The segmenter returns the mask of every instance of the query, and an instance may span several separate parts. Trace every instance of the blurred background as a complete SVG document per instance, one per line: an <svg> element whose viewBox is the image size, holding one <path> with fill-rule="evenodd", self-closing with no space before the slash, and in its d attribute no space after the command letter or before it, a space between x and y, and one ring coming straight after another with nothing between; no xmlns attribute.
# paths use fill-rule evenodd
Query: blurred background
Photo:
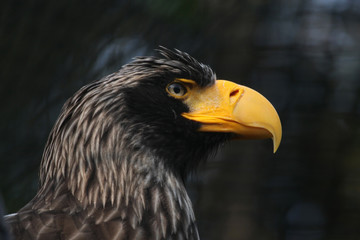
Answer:
<svg viewBox="0 0 360 240"><path fill-rule="evenodd" d="M136 56L157 54L152 50L160 45L185 51L212 67L219 78L231 80L252 87L268 98L278 111L283 125L283 140L277 153L273 155L271 141L237 141L225 146L216 157L203 166L197 175L189 179L187 186L193 202L199 226L200 235L204 240L221 239L269 240L274 239L298 240L307 239L360 239L360 1L356 0L173 0L148 0L62 1L30 0L20 1L2 0L0 4L0 114L0 189L8 213L16 211L32 198L37 190L38 170L45 142L64 102L83 85L113 72Z"/></svg>

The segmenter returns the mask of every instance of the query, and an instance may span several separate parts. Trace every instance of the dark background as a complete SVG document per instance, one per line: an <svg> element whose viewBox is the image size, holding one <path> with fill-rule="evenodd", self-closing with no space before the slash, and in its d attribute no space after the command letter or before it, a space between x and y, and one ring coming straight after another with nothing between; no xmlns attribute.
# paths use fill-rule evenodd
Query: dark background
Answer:
<svg viewBox="0 0 360 240"><path fill-rule="evenodd" d="M37 189L37 175L44 144L65 100L83 85L115 71L134 56L155 54L153 49L160 45L186 51L215 70L219 78L231 80L252 87L268 98L278 111L283 125L283 140L277 153L272 155L272 141L238 141L226 146L215 158L202 167L197 176L189 179L188 188L194 205L202 239L247 239L252 240L285 239L289 240L314 239L360 239L360 6L360 1L354 0L227 0L159 0L135 1L117 0L98 1L20 1L2 0L0 4L0 169L0 189L8 212L15 212L34 196Z"/></svg>

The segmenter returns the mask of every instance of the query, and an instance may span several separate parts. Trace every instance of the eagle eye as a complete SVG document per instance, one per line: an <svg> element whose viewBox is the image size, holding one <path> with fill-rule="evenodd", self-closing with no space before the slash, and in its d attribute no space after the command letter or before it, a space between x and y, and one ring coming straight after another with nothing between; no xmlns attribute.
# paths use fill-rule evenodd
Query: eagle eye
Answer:
<svg viewBox="0 0 360 240"><path fill-rule="evenodd" d="M178 82L173 82L168 85L166 91L172 96L176 98L183 97L185 96L187 92L187 88L182 84Z"/></svg>

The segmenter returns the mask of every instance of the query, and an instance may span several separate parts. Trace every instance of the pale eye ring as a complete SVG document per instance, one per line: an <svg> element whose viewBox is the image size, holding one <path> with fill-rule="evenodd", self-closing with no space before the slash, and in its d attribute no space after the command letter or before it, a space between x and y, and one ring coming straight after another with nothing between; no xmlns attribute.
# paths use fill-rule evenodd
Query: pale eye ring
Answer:
<svg viewBox="0 0 360 240"><path fill-rule="evenodd" d="M173 82L167 86L167 92L173 96L176 97L183 97L187 92L187 88L180 83L176 82Z"/></svg>

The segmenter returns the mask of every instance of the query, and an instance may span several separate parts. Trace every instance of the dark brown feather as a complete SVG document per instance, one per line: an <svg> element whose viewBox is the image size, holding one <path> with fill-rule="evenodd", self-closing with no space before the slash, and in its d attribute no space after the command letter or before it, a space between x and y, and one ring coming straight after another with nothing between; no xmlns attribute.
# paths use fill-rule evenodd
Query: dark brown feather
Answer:
<svg viewBox="0 0 360 240"><path fill-rule="evenodd" d="M164 92L166 84L178 77L194 79L201 86L212 85L215 80L215 75L210 68L200 63L185 53L160 48L160 53L166 58L147 57L137 58L118 72L110 75L99 81L85 86L66 102L58 119L48 138L40 168L40 188L34 199L18 212L5 218L15 239L84 239L88 240L97 239L150 239L199 239L192 206L183 183L184 174L202 159L207 157L212 147L216 147L220 141L212 137L205 145L197 144L209 135L201 135L194 130L199 126L185 119L177 118L186 107L168 98ZM138 94L139 108L134 108L128 94Z"/></svg>

